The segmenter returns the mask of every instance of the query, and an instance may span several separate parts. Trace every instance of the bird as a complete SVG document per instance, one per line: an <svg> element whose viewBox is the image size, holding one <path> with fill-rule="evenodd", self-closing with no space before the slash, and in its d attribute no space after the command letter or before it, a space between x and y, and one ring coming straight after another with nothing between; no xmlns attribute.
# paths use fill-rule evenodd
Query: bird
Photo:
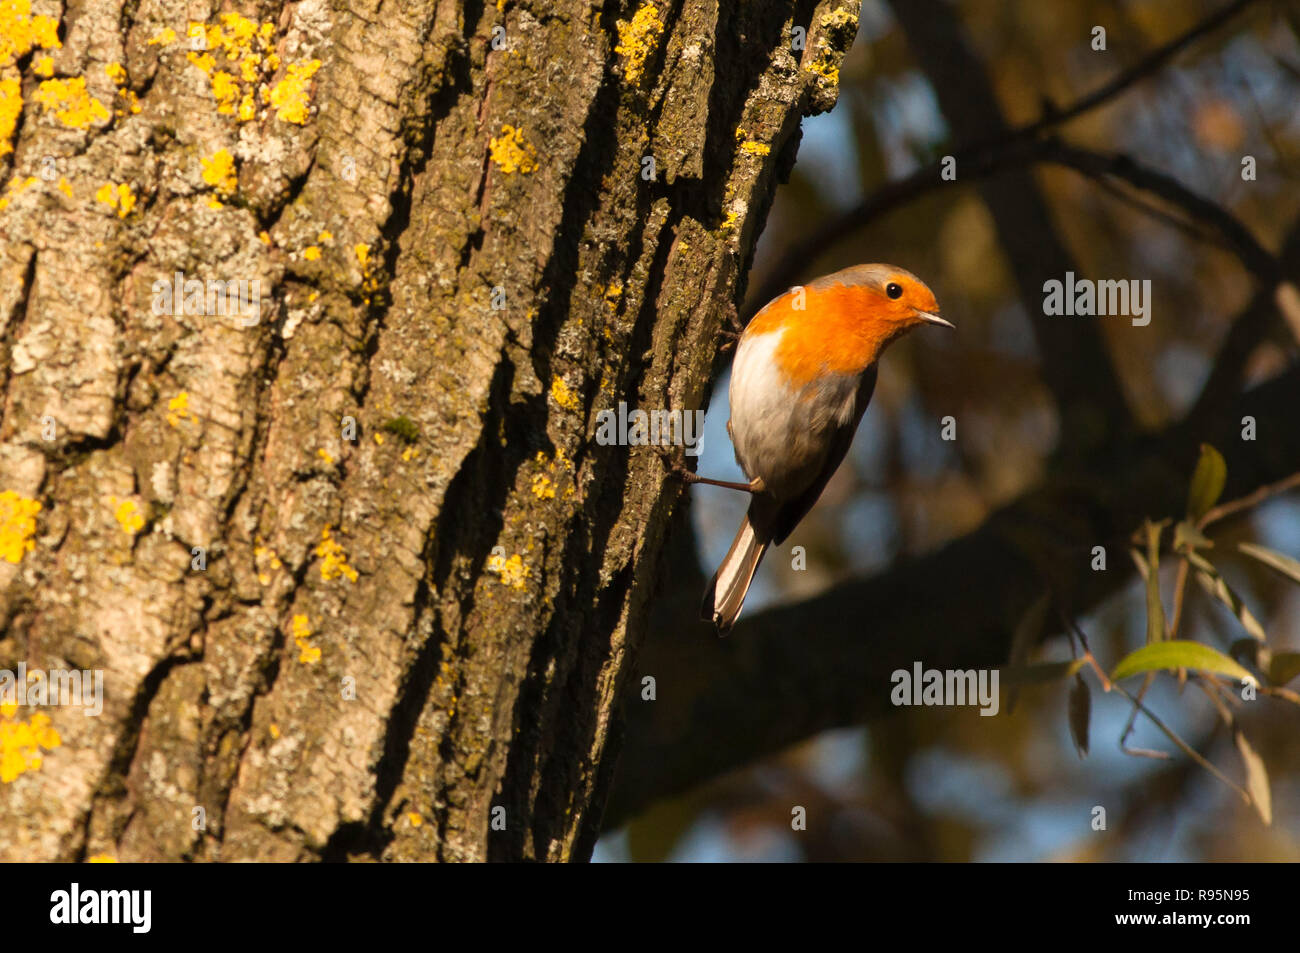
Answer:
<svg viewBox="0 0 1300 953"><path fill-rule="evenodd" d="M956 327L940 316L936 296L920 278L899 266L875 263L852 266L793 288L769 302L746 325L737 342L729 387L730 417L727 426L738 464L749 482L714 480L686 471L686 480L749 492L750 505L731 546L705 591L701 614L724 637L735 623L767 547L781 544L808 513L845 457L875 388L878 360L887 346L912 329L925 324Z"/></svg>

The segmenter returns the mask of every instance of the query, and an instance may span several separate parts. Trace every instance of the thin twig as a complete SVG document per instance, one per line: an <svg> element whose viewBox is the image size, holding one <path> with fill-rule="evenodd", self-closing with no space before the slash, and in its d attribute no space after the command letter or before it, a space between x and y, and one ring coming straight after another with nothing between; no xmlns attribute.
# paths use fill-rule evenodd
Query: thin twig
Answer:
<svg viewBox="0 0 1300 953"><path fill-rule="evenodd" d="M1270 284L1279 280L1279 266L1277 258L1262 246L1242 221L1221 205L1196 193L1169 175L1141 164L1123 153L1106 154L1070 145L1055 139L1043 140L1043 149L1037 158L1043 161L1062 165L1095 179L1115 178L1175 205L1195 222L1207 226L1224 240L1241 262L1261 283Z"/></svg>
<svg viewBox="0 0 1300 953"><path fill-rule="evenodd" d="M1064 110L1051 112L1032 123L1016 131L1017 136L1032 136L1068 121L1105 103L1141 80L1153 74L1189 45L1228 22L1251 5L1255 0L1236 0L1210 15L1187 31L1153 51L1132 67L1122 72Z"/></svg>
<svg viewBox="0 0 1300 953"><path fill-rule="evenodd" d="M1203 529L1210 524L1254 506L1273 496L1300 486L1300 471L1282 480L1262 486L1251 493L1237 499L1220 504L1209 510L1198 522L1197 529Z"/></svg>
<svg viewBox="0 0 1300 953"><path fill-rule="evenodd" d="M1228 778L1210 762L1192 748L1167 726L1138 699L1134 697L1116 682L1115 689L1131 700L1138 709L1145 715L1186 755L1229 787L1238 793L1247 805L1253 803L1248 793Z"/></svg>
<svg viewBox="0 0 1300 953"><path fill-rule="evenodd" d="M1181 621L1187 580L1189 575L1189 564L1187 558L1182 558L1179 564L1175 588L1172 618L1169 625L1168 634L1169 639L1175 639Z"/></svg>
<svg viewBox="0 0 1300 953"><path fill-rule="evenodd" d="M1210 762L1189 745L1144 705L1140 697L1135 697L1117 682L1111 682L1100 670L1089 648L1086 636L1073 618L1060 609L1060 614L1070 631L1078 638L1094 668L1098 671L1107 691L1113 689L1133 703L1135 713L1140 711L1185 754L1218 779L1238 793L1246 804L1253 803L1248 793L1229 779ZM1167 754L1146 749L1123 749L1126 753L1138 756L1165 759Z"/></svg>
<svg viewBox="0 0 1300 953"><path fill-rule="evenodd" d="M1257 0L1236 0L1163 45L1136 64L1063 109L1051 109L1034 122L1002 131L997 135L957 150L953 156L964 180L986 176L1002 169L1031 160L1038 136L1112 100L1135 83L1157 71L1191 43L1220 27ZM757 290L753 299L760 307L795 282L815 258L840 239L881 216L925 194L950 184L941 177L943 163L936 160L905 178L885 184L853 208L841 213L803 240L783 251L779 264Z"/></svg>

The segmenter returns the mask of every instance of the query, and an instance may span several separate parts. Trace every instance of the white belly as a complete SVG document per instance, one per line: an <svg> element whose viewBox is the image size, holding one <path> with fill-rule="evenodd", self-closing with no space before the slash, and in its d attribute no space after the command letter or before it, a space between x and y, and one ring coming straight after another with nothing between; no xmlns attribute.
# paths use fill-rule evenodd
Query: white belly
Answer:
<svg viewBox="0 0 1300 953"><path fill-rule="evenodd" d="M771 494L782 501L797 496L820 475L831 441L839 428L853 425L859 377L838 374L825 375L800 390L789 387L777 368L774 352L783 332L779 330L763 334L743 335L734 361L729 389L731 416L729 427L738 463L749 478L760 477Z"/></svg>

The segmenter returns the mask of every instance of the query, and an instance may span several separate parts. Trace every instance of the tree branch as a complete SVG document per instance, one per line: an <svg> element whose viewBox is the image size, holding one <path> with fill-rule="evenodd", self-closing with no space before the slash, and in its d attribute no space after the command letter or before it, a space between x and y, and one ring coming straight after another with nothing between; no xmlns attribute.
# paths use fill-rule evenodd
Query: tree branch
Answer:
<svg viewBox="0 0 1300 953"><path fill-rule="evenodd" d="M1171 176L1142 164L1127 154L1117 153L1107 154L1067 144L1055 138L1042 140L1041 151L1034 152L1033 159L1069 168L1101 183L1116 179L1176 206L1195 222L1210 229L1260 283L1271 285L1279 280L1280 268L1277 257L1263 247L1243 222L1224 207L1188 188Z"/></svg>
<svg viewBox="0 0 1300 953"><path fill-rule="evenodd" d="M1093 572L1089 566L1091 546L1121 540L1146 516L1181 511L1199 443L1208 439L1225 452L1229 475L1228 493L1236 497L1300 469L1300 428L1295 427L1293 408L1300 403L1300 366L1279 377L1237 397L1226 413L1210 421L1191 417L1156 435L1127 438L1002 509L977 530L924 557L900 563L874 578L847 582L803 603L768 610L742 622L729 640L712 639L704 625L686 621L695 601L683 595L679 611L667 601L638 660L638 672L657 677L658 699L649 703L633 692L626 699L626 735L613 796L606 810L607 830L655 801L831 728L858 724L889 711L890 674L919 660L932 669L995 667L1005 662L1014 624L1046 587L1058 593L1073 614L1082 614L1125 585L1131 576L1114 562L1107 572ZM1244 413L1256 416L1260 440L1241 441L1238 422ZM768 562L775 567L783 556L774 552Z"/></svg>
<svg viewBox="0 0 1300 953"><path fill-rule="evenodd" d="M989 210L1033 329L1042 361L1044 382L1053 394L1061 422L1060 452L1077 455L1105 442L1111 433L1134 425L1122 389L1098 325L1062 322L1042 314L1042 287L1047 280L1077 269L1072 253L1057 231L1048 205L1031 173L1021 164L980 180L979 193ZM943 0L891 0L891 7L930 82L957 143L973 142L989 134L1002 135L1008 127L982 61L972 48L956 10Z"/></svg>
<svg viewBox="0 0 1300 953"><path fill-rule="evenodd" d="M1063 109L1052 109L1033 122L986 136L953 152L963 179L983 177L1033 158L1033 142L1041 135L1103 105L1158 70L1191 44L1226 24L1258 0L1236 0L1150 53L1141 61ZM758 287L753 299L759 307L797 281L817 256L833 244L885 214L948 184L940 178L941 162L936 160L907 177L887 184L782 253L780 263L765 282Z"/></svg>

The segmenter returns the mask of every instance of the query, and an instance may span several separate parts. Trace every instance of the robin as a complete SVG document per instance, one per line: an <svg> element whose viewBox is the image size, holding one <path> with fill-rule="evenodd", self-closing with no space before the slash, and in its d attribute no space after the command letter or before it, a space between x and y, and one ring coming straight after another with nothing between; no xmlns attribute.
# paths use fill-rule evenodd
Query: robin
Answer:
<svg viewBox="0 0 1300 953"><path fill-rule="evenodd" d="M768 545L782 543L812 507L844 458L872 394L877 376L877 361L886 347L906 332L924 323L955 327L939 316L937 300L925 283L905 269L885 264L864 264L841 270L779 296L757 313L740 335L729 386L731 418L726 426L747 483L713 480L687 472L687 482L721 486L751 493L751 503L733 543L705 591L701 617L714 623L720 635L725 635L737 619L754 576Z"/></svg>

